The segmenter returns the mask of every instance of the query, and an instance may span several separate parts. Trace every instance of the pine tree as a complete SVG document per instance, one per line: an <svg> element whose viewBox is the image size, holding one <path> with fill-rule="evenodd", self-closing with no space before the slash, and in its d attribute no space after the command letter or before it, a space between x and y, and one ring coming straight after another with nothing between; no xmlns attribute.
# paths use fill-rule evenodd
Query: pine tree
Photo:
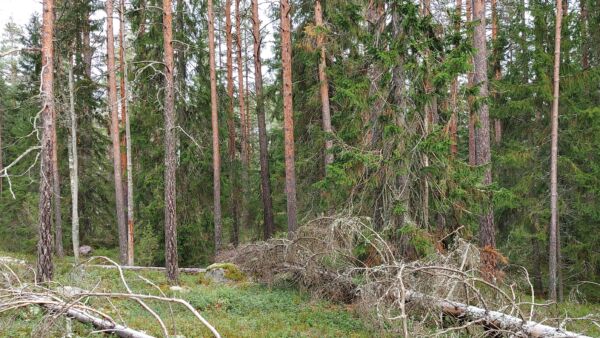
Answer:
<svg viewBox="0 0 600 338"><path fill-rule="evenodd" d="M165 252L166 272L167 278L170 284L178 284L178 271L177 236L176 189L176 147L174 97L174 78L173 76L174 66L172 30L172 5L171 0L163 0L163 37L165 76L164 116L165 134L165 175L164 179L165 185Z"/></svg>
<svg viewBox="0 0 600 338"><path fill-rule="evenodd" d="M320 58L318 71L319 75L321 104L323 131L327 134L324 149L324 164L325 168L333 162L333 154L331 153L333 145L330 134L332 133L331 118L329 98L329 86L326 71L326 50L324 44L324 36L323 14L320 0L315 0L315 25L320 31L317 32L317 47L320 53Z"/></svg>
<svg viewBox="0 0 600 338"><path fill-rule="evenodd" d="M53 46L54 26L54 0L44 0L43 5L42 50L42 72L41 76L42 82L42 109L41 113L42 127L41 154L40 187L39 212L39 235L37 249L37 261L36 278L38 282L47 282L52 280L53 275L51 220L52 216L51 211L51 202L52 192L51 188L52 176L52 154L53 150L52 133L54 122L54 93L53 89L54 69L54 50Z"/></svg>

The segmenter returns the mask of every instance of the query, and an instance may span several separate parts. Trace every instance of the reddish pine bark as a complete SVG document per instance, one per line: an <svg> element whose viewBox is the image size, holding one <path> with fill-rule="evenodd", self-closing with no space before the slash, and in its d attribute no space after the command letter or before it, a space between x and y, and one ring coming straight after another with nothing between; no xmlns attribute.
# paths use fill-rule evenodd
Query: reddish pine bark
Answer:
<svg viewBox="0 0 600 338"><path fill-rule="evenodd" d="M51 223L52 219L51 208L52 189L51 185L52 175L52 154L53 150L52 133L54 122L54 111L53 72L54 70L53 61L54 0L43 0L42 52L42 72L41 76L42 86L41 99L42 97L42 109L41 113L42 129L41 154L40 183L39 216L39 225L38 229L39 235L37 247L37 255L36 278L38 282L46 282L51 280L53 275L52 250L52 240Z"/></svg>
<svg viewBox="0 0 600 338"><path fill-rule="evenodd" d="M261 195L263 206L263 213L264 223L263 232L265 240L269 239L274 233L274 226L272 200L269 168L268 155L268 145L264 104L262 74L260 20L259 15L258 0L252 0L253 34L255 77L256 111L258 124L259 142L259 152L261 176Z"/></svg>
<svg viewBox="0 0 600 338"><path fill-rule="evenodd" d="M111 117L111 125L110 129L112 145L115 190L116 214L118 229L120 262L124 265L127 264L127 233L126 220L124 208L124 199L122 179L119 132L119 126L117 96L117 90L115 70L115 61L113 23L113 15L114 13L112 0L106 0L107 24L107 51L108 55L107 60L108 84L108 101Z"/></svg>
<svg viewBox="0 0 600 338"><path fill-rule="evenodd" d="M220 173L221 169L219 143L218 118L218 106L217 87L215 58L214 27L214 23L213 4L212 0L208 0L208 22L209 56L210 77L211 89L211 112L212 134L213 156L213 187L215 239L220 239L222 230L221 213L221 208ZM215 241L215 247L218 248L222 243Z"/></svg>
<svg viewBox="0 0 600 338"><path fill-rule="evenodd" d="M165 254L166 272L167 278L170 284L178 284L178 279L177 228L176 207L176 145L175 122L174 97L174 56L172 43L173 39L172 32L172 4L171 0L163 0L163 31L164 47L165 81L164 115L165 123L165 231Z"/></svg>
<svg viewBox="0 0 600 338"><path fill-rule="evenodd" d="M319 30L317 37L317 47L320 51L320 60L318 68L320 87L322 118L323 131L326 135L324 154L324 166L326 171L327 166L333 163L334 158L331 152L333 146L333 142L330 135L332 132L329 96L328 78L326 72L326 50L324 44L324 39L323 32ZM315 0L315 24L317 28L321 30L324 29L323 20L322 8L320 0Z"/></svg>
<svg viewBox="0 0 600 338"><path fill-rule="evenodd" d="M284 156L285 162L286 184L287 209L288 231L288 236L291 236L297 230L297 212L296 189L295 164L294 151L295 153L294 138L293 105L292 96L292 60L291 35L290 4L288 0L280 0L281 29L281 46L282 50L281 54L282 62L283 97L284 129Z"/></svg>
<svg viewBox="0 0 600 338"><path fill-rule="evenodd" d="M486 99L488 95L487 64L487 53L485 31L485 0L473 0L473 21L478 22L474 31L474 46L476 50L474 58L474 74L473 79L474 85L479 88L479 98L481 101L476 111L478 122L475 128L476 150L476 165L486 167L483 181L484 185L489 186L492 182L490 140L490 132L489 109ZM486 196L482 201L482 208L479 222L480 226L479 241L480 247L484 249L482 252L482 262L484 266L483 270L487 279L491 279L496 271L497 254L495 250L496 245L495 240L495 231L492 206L491 201L491 196Z"/></svg>

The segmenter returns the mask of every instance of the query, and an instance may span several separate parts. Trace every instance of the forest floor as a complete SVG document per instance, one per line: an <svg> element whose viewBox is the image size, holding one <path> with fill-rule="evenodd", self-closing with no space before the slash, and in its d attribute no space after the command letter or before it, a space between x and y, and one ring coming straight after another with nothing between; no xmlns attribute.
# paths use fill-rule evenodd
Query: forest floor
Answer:
<svg viewBox="0 0 600 338"><path fill-rule="evenodd" d="M152 281L168 296L184 299L197 309L219 332L224 337L369 337L381 335L362 321L351 307L313 299L307 294L296 290L290 286L268 287L245 281L228 284L209 283L199 275L180 274L181 291L170 290L163 272L156 271L124 271L126 279L134 293L145 294L158 294L157 290L140 279L138 274ZM58 319L49 327L47 318L38 306L32 305L24 309L11 310L0 315L0 332L11 337L64 337L68 331L65 317ZM100 292L126 292L116 269L85 268L84 272L73 270L70 258L56 262L55 283L62 285L67 285ZM90 299L86 304L103 312L133 328L158 337L162 335L160 327L150 314L133 301L116 299L109 302L105 299ZM194 317L191 313L178 304L172 304L173 317L167 304L150 300L146 301L163 319L171 334L174 324L179 337L209 337L210 333ZM72 321L71 328L74 337L88 337L95 329L91 326ZM22 266L10 266L21 276L27 275L27 270ZM30 263L34 262L33 257L16 255ZM15 255L0 251L0 256L11 257Z"/></svg>
<svg viewBox="0 0 600 338"><path fill-rule="evenodd" d="M158 295L158 290L140 279L140 275L152 281L169 297L181 298L187 301L218 330L223 337L368 337L395 336L389 332L375 328L360 317L352 305L342 305L315 299L309 295L285 284L269 287L244 280L227 284L210 283L201 275L180 274L180 290L172 290L167 283L164 274L158 271L124 271L126 280L134 293ZM11 337L64 337L70 330L73 337L88 337L95 329L91 326L72 321L68 324L64 317L56 318L50 326L48 317L37 305L0 313L0 332ZM126 292L116 269L105 269L90 267L83 269L73 269L72 258L57 260L55 271L55 286L73 286L98 292ZM133 300L90 298L86 304L109 315L129 327L159 337L161 333L160 327L151 315ZM196 320L191 313L178 304L168 305L162 302L147 300L148 304L161 316L172 335L180 337L210 337L209 331ZM600 304L575 304L568 303L535 308L539 318L578 318L600 313ZM585 333L594 337L600 337L600 327L596 327L588 321L574 321L567 326L569 330ZM26 266L11 264L11 268L25 280L32 277ZM33 256L16 255L0 251L0 256L23 259L30 264L35 261ZM464 333L454 332L453 337L462 337ZM556 323L544 323L548 325L559 325L558 319Z"/></svg>

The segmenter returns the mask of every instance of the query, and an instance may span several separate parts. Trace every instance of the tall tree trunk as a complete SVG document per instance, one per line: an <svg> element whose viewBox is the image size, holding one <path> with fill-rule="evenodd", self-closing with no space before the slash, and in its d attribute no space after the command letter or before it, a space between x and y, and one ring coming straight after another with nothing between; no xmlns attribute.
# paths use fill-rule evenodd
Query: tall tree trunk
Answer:
<svg viewBox="0 0 600 338"><path fill-rule="evenodd" d="M479 88L479 98L483 102L477 106L476 112L478 121L475 131L476 145L475 149L476 153L476 165L485 167L485 173L483 182L485 186L489 186L492 182L491 161L489 108L486 100L488 96L487 63L487 54L485 30L486 26L485 17L485 0L474 0L473 5L473 21L477 22L474 32L474 46L476 50L474 58L474 85ZM482 255L483 271L485 277L491 280L495 274L497 255L495 251L495 233L493 211L491 197L486 195L482 200L481 209L479 243L481 248L483 248Z"/></svg>
<svg viewBox="0 0 600 338"><path fill-rule="evenodd" d="M588 7L587 0L580 0L580 14L581 36L581 48L582 52L581 61L581 65L583 69L589 69L589 52L588 33L589 29L588 16Z"/></svg>
<svg viewBox="0 0 600 338"><path fill-rule="evenodd" d="M284 135L284 153L285 163L286 185L288 232L289 237L297 230L297 212L296 189L295 164L294 151L295 153L294 138L293 103L292 100L292 59L290 5L289 0L280 0L281 28L281 47L283 91Z"/></svg>
<svg viewBox="0 0 600 338"><path fill-rule="evenodd" d="M4 111L2 106L0 103L0 174L1 176L1 174L3 170L3 155L2 138L3 118ZM3 185L2 187L3 179L0 177L0 198L1 198L3 190Z"/></svg>
<svg viewBox="0 0 600 338"><path fill-rule="evenodd" d="M242 222L245 227L248 227L249 217L248 205L247 200L249 178L248 176L249 164L248 129L246 112L245 108L244 85L242 50L243 45L242 42L241 17L240 10L240 0L235 0L236 35L237 59L238 87L238 98L240 118L241 146L242 176Z"/></svg>
<svg viewBox="0 0 600 338"><path fill-rule="evenodd" d="M328 80L326 72L326 49L324 45L323 18L321 0L315 0L315 24L320 31L317 34L317 47L320 51L320 60L318 70L320 86L321 106L323 130L326 135L324 154L324 162L325 172L328 165L332 164L334 159L332 152L333 142L330 135L332 132L330 108Z"/></svg>
<svg viewBox="0 0 600 338"><path fill-rule="evenodd" d="M89 80L91 80L92 61L93 55L93 51L91 46L90 35L90 6L89 2L86 2L85 11L83 15L82 41L82 49L84 69L85 73ZM88 108L84 106L84 112L87 112Z"/></svg>
<svg viewBox="0 0 600 338"><path fill-rule="evenodd" d="M469 95L468 100L468 133L469 137L468 140L468 146L469 164L473 166L476 165L476 138L475 133L476 117L473 110L473 97ZM473 20L473 0L466 0L466 20L467 24ZM474 73L470 71L467 75L467 84L468 88L473 88L473 83ZM472 63L473 61L472 59L468 60Z"/></svg>
<svg viewBox="0 0 600 338"><path fill-rule="evenodd" d="M75 110L74 77L73 73L74 61L74 55L71 55L69 61L69 68L68 72L69 80L69 97L70 135L68 144L69 158L70 182L70 186L72 203L72 244L75 261L79 262L79 218L78 193L79 187L78 164L77 139L77 118Z"/></svg>
<svg viewBox="0 0 600 338"><path fill-rule="evenodd" d="M114 179L115 187L116 215L118 224L119 242L119 251L120 261L122 265L127 265L127 228L124 207L124 199L122 179L119 132L118 104L117 97L117 90L115 70L114 35L113 30L113 0L106 0L107 24L107 50L108 56L107 60L108 82L109 89L108 92L108 100L111 116L111 135L113 150Z"/></svg>
<svg viewBox="0 0 600 338"><path fill-rule="evenodd" d="M259 15L258 0L252 0L253 32L253 36L255 79L256 111L258 126L260 167L261 173L261 196L263 205L264 231L264 240L270 239L274 232L274 226L271 187L268 157L268 145L264 104L262 75L261 48L260 19Z"/></svg>
<svg viewBox="0 0 600 338"><path fill-rule="evenodd" d="M54 213L55 239L54 238L55 252L58 257L64 257L62 226L61 199L60 192L60 179L58 159L58 147L56 125L57 118L56 117L56 108L53 112L54 115L53 120L56 122L53 124L52 135L52 141L53 145L52 150L52 181L53 191Z"/></svg>
<svg viewBox="0 0 600 338"><path fill-rule="evenodd" d="M215 58L214 25L213 4L212 0L208 0L208 21L209 59L211 90L211 111L212 133L213 157L213 184L214 214L215 239L220 239L222 231L221 212L221 208L220 173L221 171L219 143L218 116L218 107L217 86ZM215 248L220 248L221 243L215 240Z"/></svg>
<svg viewBox="0 0 600 338"><path fill-rule="evenodd" d="M551 116L551 157L550 180L551 202L551 215L549 241L549 296L553 301L557 301L557 270L560 264L557 262L558 254L558 248L560 244L558 241L558 233L559 229L558 220L558 203L557 180L558 140L558 120L559 98L560 60L561 35L562 15L562 0L556 0L556 17L555 34L554 57L553 97Z"/></svg>
<svg viewBox="0 0 600 338"><path fill-rule="evenodd" d="M456 156L458 152L458 140L457 136L458 120L458 77L453 79L451 86L451 115L449 123L450 145L450 149L451 155ZM460 33L461 22L462 6L462 0L456 0L455 7L455 17L456 15L455 30L456 34Z"/></svg>
<svg viewBox="0 0 600 338"><path fill-rule="evenodd" d="M53 75L54 69L53 62L54 0L43 0L42 52L42 69L41 73L42 90L41 94L42 102L41 120L42 124L41 158L40 179L39 220L39 235L37 249L37 255L36 278L38 282L46 282L51 280L53 275L52 250L52 234L51 223L52 219L51 208L52 189L51 185L52 175L52 154L53 150L52 133L54 122L54 108Z"/></svg>
<svg viewBox="0 0 600 338"><path fill-rule="evenodd" d="M176 146L175 123L174 96L174 61L172 41L172 4L171 0L163 0L163 27L164 49L165 79L165 97L164 108L165 130L165 228L166 273L169 284L178 284L178 279L177 228L176 207Z"/></svg>
<svg viewBox="0 0 600 338"><path fill-rule="evenodd" d="M239 240L239 209L240 194L236 166L236 155L234 109L234 100L233 93L234 89L233 76L233 44L231 14L231 0L226 0L225 5L226 29L226 43L227 91L228 99L227 116L228 138L228 150L230 162L230 179L232 183L231 203L233 222L233 229L231 238L233 245L237 247ZM221 239L218 240L220 246ZM218 251L220 248L214 248Z"/></svg>
<svg viewBox="0 0 600 338"><path fill-rule="evenodd" d="M120 19L120 30L119 34L120 44L119 57L120 55L121 89L121 117L125 133L122 139L122 164L123 170L126 174L126 180L124 188L126 198L127 216L127 265L134 266L134 234L133 187L132 164L130 125L127 99L128 89L127 72L128 70L126 58L125 21L125 7L124 0L120 0L119 21Z"/></svg>
<svg viewBox="0 0 600 338"><path fill-rule="evenodd" d="M424 109L425 115L423 119L423 133L424 137L427 137L431 131L434 120L437 113L435 103L435 95L432 94L433 88L431 82L431 76L427 66L425 68L424 91L427 98ZM425 173L422 183L422 223L425 228L429 228L429 210L430 212L429 203L429 183L427 175ZM421 0L421 16L426 17L431 15L430 6L430 0ZM425 168L429 167L429 158L427 154L423 154L422 165ZM429 49L427 48L424 53L424 57L426 64L429 63L430 55Z"/></svg>
<svg viewBox="0 0 600 338"><path fill-rule="evenodd" d="M501 68L500 59L501 51L498 45L498 33L499 25L498 21L497 4L497 0L491 0L492 28L493 54L494 64L493 62L494 78L498 82L501 78ZM494 119L494 129L495 143L500 145L502 138L502 123L500 119Z"/></svg>

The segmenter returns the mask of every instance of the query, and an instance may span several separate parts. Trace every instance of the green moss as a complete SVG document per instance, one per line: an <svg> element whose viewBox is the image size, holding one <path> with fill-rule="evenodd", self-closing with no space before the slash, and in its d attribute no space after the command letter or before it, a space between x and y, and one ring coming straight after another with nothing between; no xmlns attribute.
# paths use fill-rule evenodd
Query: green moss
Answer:
<svg viewBox="0 0 600 338"><path fill-rule="evenodd" d="M246 276L235 264L231 263L215 263L206 268L208 269L206 270L222 269L224 270L226 278L232 281L239 282L243 282L247 280Z"/></svg>

